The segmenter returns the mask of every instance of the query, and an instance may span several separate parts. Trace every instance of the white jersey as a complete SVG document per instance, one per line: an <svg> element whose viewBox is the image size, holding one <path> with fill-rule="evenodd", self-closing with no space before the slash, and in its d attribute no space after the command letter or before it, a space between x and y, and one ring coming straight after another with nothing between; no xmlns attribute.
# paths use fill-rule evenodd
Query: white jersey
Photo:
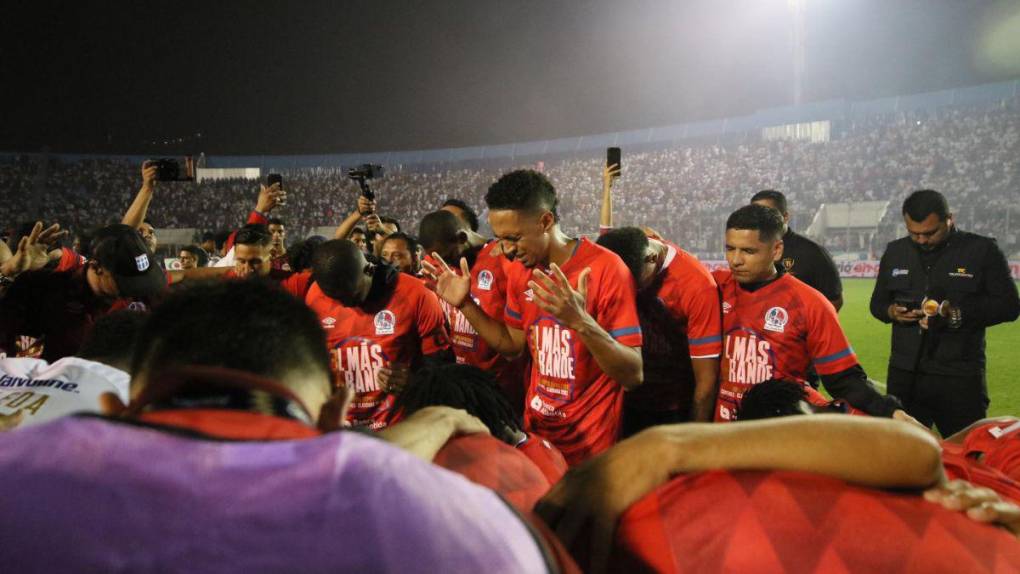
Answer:
<svg viewBox="0 0 1020 574"><path fill-rule="evenodd" d="M19 427L35 425L77 412L100 412L99 396L106 392L114 392L125 405L128 401L130 376L125 372L104 364L75 357L65 357L50 365L46 361L32 358L0 358L0 414L7 415L22 411L24 417Z"/></svg>

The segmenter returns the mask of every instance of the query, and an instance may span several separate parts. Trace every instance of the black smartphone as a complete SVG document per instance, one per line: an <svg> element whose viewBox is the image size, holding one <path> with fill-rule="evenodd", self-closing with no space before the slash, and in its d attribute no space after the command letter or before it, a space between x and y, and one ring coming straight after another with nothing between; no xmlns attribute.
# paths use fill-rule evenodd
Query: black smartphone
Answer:
<svg viewBox="0 0 1020 574"><path fill-rule="evenodd" d="M621 148L617 147L607 147L606 162L606 167L617 166L616 173L618 177L622 173L621 152Z"/></svg>
<svg viewBox="0 0 1020 574"><path fill-rule="evenodd" d="M898 298L893 302L898 306L904 307L909 311L915 311L921 309L921 301L902 298Z"/></svg>
<svg viewBox="0 0 1020 574"><path fill-rule="evenodd" d="M280 188L283 189L283 179L281 174L270 173L267 177L267 186L271 186L275 184L279 184Z"/></svg>

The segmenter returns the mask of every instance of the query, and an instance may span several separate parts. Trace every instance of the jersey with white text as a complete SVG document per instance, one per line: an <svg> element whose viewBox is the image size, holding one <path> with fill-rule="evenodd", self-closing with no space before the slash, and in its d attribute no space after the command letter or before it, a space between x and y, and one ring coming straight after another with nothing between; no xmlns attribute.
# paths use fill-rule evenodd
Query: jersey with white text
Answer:
<svg viewBox="0 0 1020 574"><path fill-rule="evenodd" d="M335 384L352 386L355 394L347 419L352 425L380 429L386 426L386 419L394 399L393 395L383 392L378 381L379 368L397 366L418 369L424 356L449 349L449 340L438 298L413 276L400 273L393 291L383 300L365 307L347 307L327 296L313 283L305 302L317 313L327 338Z"/></svg>
<svg viewBox="0 0 1020 574"><path fill-rule="evenodd" d="M605 374L578 335L539 308L529 285L533 271L516 262L510 269L504 320L509 327L523 330L532 361L530 381L526 399L525 422L527 429L548 440L561 451L568 462L574 465L610 447L619 437L624 388ZM643 342L635 304L635 289L632 276L620 258L612 252L582 238L561 270L576 289L579 276L587 267L591 269L588 284L586 310L607 333L623 345L637 347Z"/></svg>
<svg viewBox="0 0 1020 574"><path fill-rule="evenodd" d="M720 369L720 385L715 418L719 421L733 420L743 394L756 384L772 379L795 381L806 384L806 375L811 365L819 375L835 374L853 367L858 361L839 323L834 307L819 292L792 276L784 274L773 281L753 291L743 289L728 270L713 272L720 287L722 302L724 346Z"/></svg>

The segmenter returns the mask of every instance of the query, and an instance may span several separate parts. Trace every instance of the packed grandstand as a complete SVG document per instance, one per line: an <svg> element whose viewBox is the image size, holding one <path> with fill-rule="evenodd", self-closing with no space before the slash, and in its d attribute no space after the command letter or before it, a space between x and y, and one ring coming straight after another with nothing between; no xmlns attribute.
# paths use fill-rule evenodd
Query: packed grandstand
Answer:
<svg viewBox="0 0 1020 574"><path fill-rule="evenodd" d="M945 191L961 228L996 238L1009 259L1020 259L1020 212L1016 204L1020 186L1020 99L1013 95L976 103L936 105L921 99L922 106L855 114L849 118L832 118L832 136L826 141L763 138L761 130L735 131L624 147L624 175L616 187L614 208L619 223L650 226L705 260L721 258L721 228L726 216L759 189L781 189L789 199L794 229L807 231L819 207L827 203L885 201L896 207L914 188L925 187ZM409 226L447 198L461 198L480 212L485 189L504 172L517 166L544 170L559 192L565 232L591 235L597 228L601 194L602 150L586 150L456 161L410 162L385 165L386 176L374 182L380 212ZM75 231L92 224L117 220L137 189L141 157L103 158L32 154L0 155L0 220L9 224L39 218ZM234 229L243 220L259 190L257 180L233 179L162 185L148 216L156 228L186 228L200 233ZM343 166L323 156L318 166L307 157L300 168L262 169L283 172L291 201L275 214L288 222L290 239L298 239L320 227L336 226L353 207L358 192ZM877 259L887 243L901 232L898 209L887 209L873 227L846 233L837 228L814 234L838 259ZM292 158L251 158L250 162L285 166ZM163 244L168 255L175 245Z"/></svg>

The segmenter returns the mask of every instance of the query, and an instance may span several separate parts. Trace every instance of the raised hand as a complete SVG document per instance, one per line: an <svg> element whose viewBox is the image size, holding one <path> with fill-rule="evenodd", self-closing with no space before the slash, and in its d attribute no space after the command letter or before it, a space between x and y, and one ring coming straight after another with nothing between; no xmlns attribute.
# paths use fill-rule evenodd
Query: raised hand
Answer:
<svg viewBox="0 0 1020 574"><path fill-rule="evenodd" d="M142 188L154 189L157 179L158 169L154 162L146 161L143 162L141 171L142 177Z"/></svg>
<svg viewBox="0 0 1020 574"><path fill-rule="evenodd" d="M586 308L587 285L590 274L590 268L585 268L578 277L578 288L574 289L561 269L555 264L550 264L550 275L536 269L533 274L533 280L528 283L533 291L536 304L543 310L559 320L569 328L576 329L588 316Z"/></svg>
<svg viewBox="0 0 1020 574"><path fill-rule="evenodd" d="M0 270L4 276L13 277L23 272L42 268L48 263L49 259L48 243L55 243L61 236L66 235L66 231L61 231L59 224L54 224L44 229L42 222L37 222L28 236L22 237L18 244L17 250L12 257L5 262Z"/></svg>
<svg viewBox="0 0 1020 574"><path fill-rule="evenodd" d="M357 211L360 215L365 216L376 212L376 206L375 201L367 198L362 195L359 195L357 201Z"/></svg>
<svg viewBox="0 0 1020 574"><path fill-rule="evenodd" d="M437 263L438 267L426 261L421 262L427 277L435 283L435 291L438 296L449 304L459 309L464 305L470 292L470 270L465 258L460 259L461 274L455 273L437 253L433 251L432 256Z"/></svg>
<svg viewBox="0 0 1020 574"><path fill-rule="evenodd" d="M284 205L286 198L286 192L282 190L279 183L275 183L268 187L264 185L260 184L260 191L256 207L256 211L263 213L268 213L277 207Z"/></svg>

